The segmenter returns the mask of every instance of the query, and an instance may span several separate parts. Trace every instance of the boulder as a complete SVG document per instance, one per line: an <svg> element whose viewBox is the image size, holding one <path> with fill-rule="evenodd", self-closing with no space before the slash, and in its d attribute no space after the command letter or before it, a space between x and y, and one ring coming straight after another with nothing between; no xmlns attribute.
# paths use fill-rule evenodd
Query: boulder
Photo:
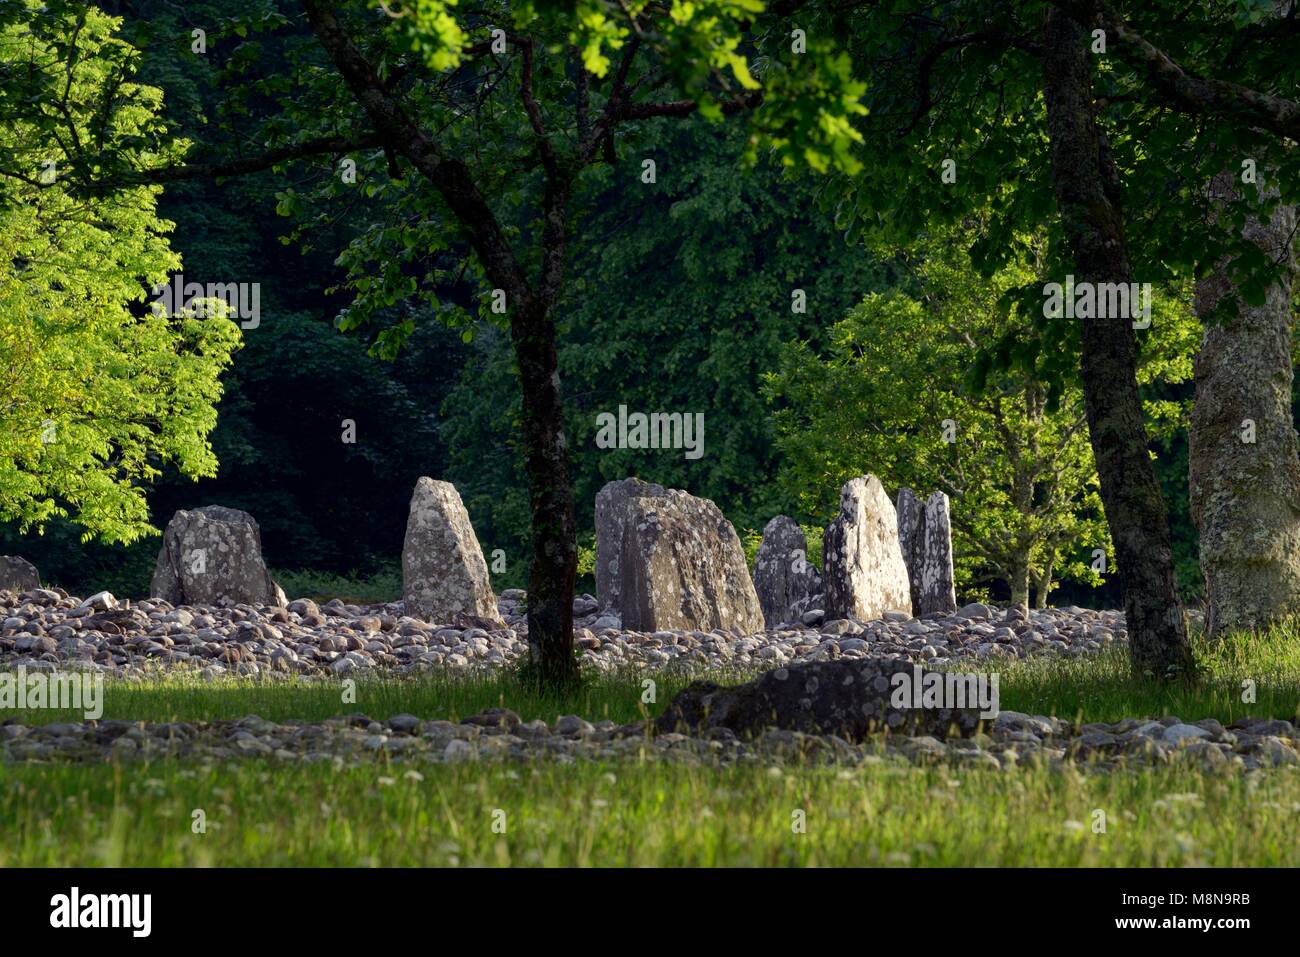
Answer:
<svg viewBox="0 0 1300 957"><path fill-rule="evenodd" d="M259 525L248 512L221 506L206 506L197 509L177 511L167 526L150 587L150 596L168 601L174 605L216 605L244 603L267 606L285 604L285 594L272 579L263 560Z"/></svg>
<svg viewBox="0 0 1300 957"><path fill-rule="evenodd" d="M877 478L869 475L852 479L841 488L840 512L824 533L823 554L823 583L826 618L881 619L888 610L910 611L911 606L910 582L900 547L895 509Z"/></svg>
<svg viewBox="0 0 1300 957"><path fill-rule="evenodd" d="M619 588L621 581L620 564L627 503L631 497L657 497L665 495L666 491L662 486L631 477L604 485L596 496L594 521L596 537L595 575L597 596L601 609L621 611Z"/></svg>
<svg viewBox="0 0 1300 957"><path fill-rule="evenodd" d="M0 556L0 590L7 590L15 592L29 591L40 587L39 573L33 564L18 556Z"/></svg>
<svg viewBox="0 0 1300 957"><path fill-rule="evenodd" d="M797 621L811 596L821 594L821 575L807 557L807 544L804 532L795 521L785 516L777 516L767 523L756 558L753 577L754 585L767 628L772 629L783 623Z"/></svg>
<svg viewBox="0 0 1300 957"><path fill-rule="evenodd" d="M914 598L914 613L918 616L937 614L949 614L956 611L953 558L948 496L942 492L935 492L927 499L921 521L921 528L910 567L910 574Z"/></svg>
<svg viewBox="0 0 1300 957"><path fill-rule="evenodd" d="M763 630L763 616L735 529L713 502L673 489L661 495L634 496L628 499L621 542L619 599L622 605L622 627L640 631L725 629L748 635Z"/></svg>
<svg viewBox="0 0 1300 957"><path fill-rule="evenodd" d="M913 564L921 537L920 534L923 517L923 507L921 501L911 488L901 487L898 493L896 504L899 543L905 566L909 573L909 581L913 615L919 615L919 597L916 577L913 573Z"/></svg>
<svg viewBox="0 0 1300 957"><path fill-rule="evenodd" d="M494 627L502 626L486 562L459 493L451 483L420 477L411 498L402 556L403 592L406 614L445 625L459 620L478 619Z"/></svg>
<svg viewBox="0 0 1300 957"><path fill-rule="evenodd" d="M658 732L702 732L723 727L742 737L753 738L772 728L819 735L837 735L849 741L860 741L872 734L886 731L911 735L969 735L981 724L979 703L970 700L967 707L922 707L915 691L927 674L944 677L901 659L840 659L810 662L770 670L752 682L727 688L707 681L694 682L676 696L656 723ZM966 680L971 676L953 675Z"/></svg>

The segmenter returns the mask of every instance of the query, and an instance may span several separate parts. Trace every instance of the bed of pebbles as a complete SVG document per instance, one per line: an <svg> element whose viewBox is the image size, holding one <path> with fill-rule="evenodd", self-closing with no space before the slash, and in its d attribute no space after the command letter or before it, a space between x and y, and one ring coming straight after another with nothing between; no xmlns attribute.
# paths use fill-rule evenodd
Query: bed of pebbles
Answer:
<svg viewBox="0 0 1300 957"><path fill-rule="evenodd" d="M293 721L274 723L255 716L209 723L79 722L30 727L11 720L0 725L0 758L21 761L89 761L155 759L170 756L207 760L261 758L273 761L356 763L379 758L398 763L440 763L486 761L662 760L695 765L812 763L854 766L890 761L996 769L1035 764L1083 764L1093 769L1186 763L1208 771L1238 772L1300 765L1300 737L1290 721L1245 719L1228 728L1211 719L1188 724L1173 716L1154 721L1131 719L1112 724L1072 725L1050 717L1002 712L986 733L944 741L932 737L884 736L864 744L836 738L775 729L749 741L720 728L700 737L676 733L650 735L645 724L592 723L572 714L552 722L522 721L510 710L493 709L457 724L402 714L381 722L360 714L317 722Z"/></svg>
<svg viewBox="0 0 1300 957"><path fill-rule="evenodd" d="M572 714L553 723L521 721L510 711L493 710L458 723L400 715L379 722L361 714L318 722L292 721L276 724L252 715L237 721L156 723L104 720L31 726L11 717L0 724L0 759L23 761L91 760L185 756L215 760L246 757L302 762L353 762L376 758L416 762L645 759L723 765L794 760L858 765L890 760L997 768L1028 763L1082 762L1094 767L1184 762L1227 771L1300 765L1300 732L1288 721L1245 719L1226 729L1215 720L1130 719L1116 723L1074 725L1056 718L1003 711L985 732L963 740L891 735L864 744L777 729L747 741L722 728L705 734L649 733L644 724L591 723ZM498 601L506 628L481 627L490 623L431 624L403 615L400 603L366 606L296 600L283 607L174 607L162 600L120 601L105 592L84 599L45 589L21 593L0 592L0 669L96 671L121 680L179 671L210 679L231 675L340 677L507 665L527 654L522 592L505 592ZM575 632L584 660L597 669L688 667L695 672L717 667L756 670L800 661L860 657L893 657L939 666L955 661L1021 658L1036 654L1089 655L1126 638L1122 613L1069 607L1017 612L972 603L951 615L917 620L894 614L881 621L827 620L811 611L799 625L751 635L673 631L646 633L624 631L615 615L600 612L594 597L575 599Z"/></svg>
<svg viewBox="0 0 1300 957"><path fill-rule="evenodd" d="M378 670L401 674L429 669L505 665L528 654L522 592L506 591L498 601L506 627L493 629L488 622L436 625L404 615L401 603L361 606L332 601L320 606L307 598L289 602L286 607L174 607L163 600L120 601L104 592L83 600L59 591L41 589L16 595L0 591L0 668L25 666L28 671L79 668L125 677L182 669L208 677L273 674L353 676ZM820 611L809 611L799 626L740 636L718 631L626 632L615 614L600 612L594 597L575 599L575 636L584 660L595 669L654 668L677 664L695 669L775 667L803 660L849 657L899 657L939 667L951 661L1020 658L1039 653L1086 656L1126 637L1122 613L1069 607L1008 613L982 604L970 604L952 615L913 619L895 612L880 621L826 620Z"/></svg>

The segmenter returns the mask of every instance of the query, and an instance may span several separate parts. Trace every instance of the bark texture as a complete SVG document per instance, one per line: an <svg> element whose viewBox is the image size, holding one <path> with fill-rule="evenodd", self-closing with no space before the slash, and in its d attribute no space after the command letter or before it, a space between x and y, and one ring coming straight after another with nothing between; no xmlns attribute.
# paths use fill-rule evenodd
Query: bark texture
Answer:
<svg viewBox="0 0 1300 957"><path fill-rule="evenodd" d="M1264 303L1255 307L1237 298L1237 318L1220 323L1211 315L1225 297L1238 297L1227 258L1196 286L1195 308L1205 327L1195 366L1196 398L1190 430L1189 475L1192 515L1199 533L1201 567L1205 582L1207 632L1212 636L1226 631L1259 629L1300 613L1300 456L1291 408L1295 207L1279 205L1267 219L1249 217L1242 234L1281 267L1278 280L1268 288ZM1237 197L1236 175L1225 171L1210 184L1211 193L1221 204ZM1261 199L1276 199L1275 189L1258 191ZM1257 186L1242 184L1241 189L1255 191Z"/></svg>
<svg viewBox="0 0 1300 957"><path fill-rule="evenodd" d="M1163 678L1189 675L1194 669L1183 611L1177 598L1168 517L1150 458L1136 376L1136 341L1129 318L1081 320L1081 373L1092 446L1100 479L1100 489L1121 575L1134 672ZM1052 8L1045 21L1043 68L1052 172L1058 208L1074 257L1077 280L1096 283L1133 281L1119 203L1118 175L1096 123L1086 32L1081 23Z"/></svg>

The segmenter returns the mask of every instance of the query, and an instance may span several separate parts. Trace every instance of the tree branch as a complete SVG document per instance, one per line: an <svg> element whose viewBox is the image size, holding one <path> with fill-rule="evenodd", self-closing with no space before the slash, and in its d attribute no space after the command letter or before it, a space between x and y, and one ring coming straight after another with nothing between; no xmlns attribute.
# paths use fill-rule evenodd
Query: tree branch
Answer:
<svg viewBox="0 0 1300 957"><path fill-rule="evenodd" d="M1041 45L1028 39L995 31L974 31L941 40L928 50L918 63L917 96L917 106L909 123L898 135L900 139L912 133L934 105L931 90L931 77L934 67L943 54L951 50L978 43L987 43L1001 46L1005 49L1016 48L1036 56L1041 53Z"/></svg>
<svg viewBox="0 0 1300 957"><path fill-rule="evenodd" d="M517 307L525 306L533 297L532 288L497 220L473 180L469 168L458 159L445 156L439 146L404 112L399 101L384 89L373 66L362 55L325 0L303 0L309 25L387 147L406 156L420 173L432 184L466 233L491 283L506 291L508 299Z"/></svg>
<svg viewBox="0 0 1300 957"><path fill-rule="evenodd" d="M516 38L515 41L519 47L522 55L520 94L529 122L537 141L539 152L545 169L549 177L559 177L559 169L555 154L546 132L540 108L534 92L534 41L530 38Z"/></svg>
<svg viewBox="0 0 1300 957"><path fill-rule="evenodd" d="M1209 115L1240 121L1246 126L1262 128L1300 142L1300 104L1286 98L1260 92L1236 83L1199 76L1189 71L1143 37L1103 3L1092 0L1049 0L1053 5L1081 23L1097 22L1119 42L1120 57L1133 68L1144 73L1165 104L1178 111L1195 116Z"/></svg>

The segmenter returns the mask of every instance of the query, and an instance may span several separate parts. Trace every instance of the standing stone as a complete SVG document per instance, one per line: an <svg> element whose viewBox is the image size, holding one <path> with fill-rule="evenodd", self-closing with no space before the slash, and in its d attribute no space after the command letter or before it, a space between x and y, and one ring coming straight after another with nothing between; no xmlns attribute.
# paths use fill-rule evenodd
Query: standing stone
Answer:
<svg viewBox="0 0 1300 957"><path fill-rule="evenodd" d="M459 493L451 483L421 477L417 481L410 504L402 556L403 592L406 614L441 624L454 624L459 616L471 616L492 623L500 622L500 618L485 559Z"/></svg>
<svg viewBox="0 0 1300 957"><path fill-rule="evenodd" d="M948 496L942 492L934 492L926 502L909 572L914 596L914 615L921 616L935 614L950 614L956 610L951 532Z"/></svg>
<svg viewBox="0 0 1300 957"><path fill-rule="evenodd" d="M246 511L219 506L206 506L197 509L177 511L167 526L151 583L150 595L177 605L214 605L242 603L267 606L282 606L285 602L284 593L272 579L263 560L259 525Z"/></svg>
<svg viewBox="0 0 1300 957"><path fill-rule="evenodd" d="M763 630L763 616L738 537L733 527L713 502L674 489L662 495L634 496L627 501L619 564L623 627L637 631L731 629L747 635Z"/></svg>
<svg viewBox="0 0 1300 957"><path fill-rule="evenodd" d="M800 526L789 517L777 516L767 523L756 558L753 579L755 588L767 629L773 629L782 623L796 621L799 616L794 612L798 604L821 591L821 577L815 566L808 561L806 537Z"/></svg>
<svg viewBox="0 0 1300 957"><path fill-rule="evenodd" d="M8 590L16 592L22 592L40 587L39 574L34 565L19 556L0 556L0 590Z"/></svg>
<svg viewBox="0 0 1300 957"><path fill-rule="evenodd" d="M823 558L823 578L826 618L880 619L889 610L909 611L911 606L910 583L900 547L895 509L877 478L869 475L852 479L841 488L840 512L824 533Z"/></svg>
<svg viewBox="0 0 1300 957"><path fill-rule="evenodd" d="M923 516L923 505L911 488L901 487L897 497L897 518L900 548L909 577L912 610L914 615L919 615L919 599L918 580L914 570L914 564L921 539L921 527Z"/></svg>
<svg viewBox="0 0 1300 957"><path fill-rule="evenodd" d="M634 477L608 483L598 492L595 501L596 563L595 571L596 593L601 609L620 611L620 560L622 552L622 537L625 524L627 503L631 497L656 497L665 495L666 491L662 486L645 482Z"/></svg>

